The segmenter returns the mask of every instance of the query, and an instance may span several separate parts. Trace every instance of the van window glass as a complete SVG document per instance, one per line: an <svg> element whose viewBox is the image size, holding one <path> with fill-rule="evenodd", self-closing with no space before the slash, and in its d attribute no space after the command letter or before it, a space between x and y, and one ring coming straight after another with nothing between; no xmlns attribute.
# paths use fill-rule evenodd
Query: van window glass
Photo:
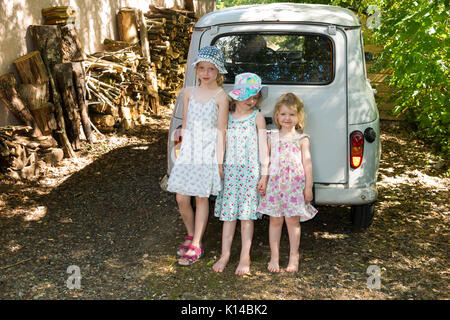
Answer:
<svg viewBox="0 0 450 320"><path fill-rule="evenodd" d="M258 74L264 83L283 84L326 84L331 82L333 78L333 54L332 41L325 36L319 35L284 34L245 34L226 35L216 39L215 45L223 50L226 58L226 67L228 72L225 76L225 83L233 83L236 74L250 72Z"/></svg>

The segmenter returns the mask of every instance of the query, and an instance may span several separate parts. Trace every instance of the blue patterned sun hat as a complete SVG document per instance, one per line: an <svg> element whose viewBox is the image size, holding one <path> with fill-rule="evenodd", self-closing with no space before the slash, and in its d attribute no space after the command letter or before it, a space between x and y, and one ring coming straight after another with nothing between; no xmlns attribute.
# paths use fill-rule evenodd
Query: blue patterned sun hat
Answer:
<svg viewBox="0 0 450 320"><path fill-rule="evenodd" d="M267 87L262 85L261 78L257 75L253 73L244 73L236 75L233 89L227 94L235 100L242 101L246 100L252 96L256 95L257 93L261 91L262 99L266 98L267 94Z"/></svg>
<svg viewBox="0 0 450 320"><path fill-rule="evenodd" d="M214 46L207 46L202 48L198 51L198 55L196 59L192 65L194 66L199 62L204 61L212 63L215 65L221 74L226 74L228 73L224 65L225 63L225 57L222 51L218 48Z"/></svg>

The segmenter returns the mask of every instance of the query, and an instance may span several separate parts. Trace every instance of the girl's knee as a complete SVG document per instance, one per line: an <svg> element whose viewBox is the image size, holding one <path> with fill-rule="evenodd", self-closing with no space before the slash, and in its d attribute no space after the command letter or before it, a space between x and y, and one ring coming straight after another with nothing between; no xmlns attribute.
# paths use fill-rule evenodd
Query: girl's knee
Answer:
<svg viewBox="0 0 450 320"><path fill-rule="evenodd" d="M283 225L285 219L283 218L285 217L270 217L270 225L277 226Z"/></svg>
<svg viewBox="0 0 450 320"><path fill-rule="evenodd" d="M204 204L208 203L209 199L210 198L204 197L200 197L196 196L195 198L196 202L196 204Z"/></svg>
<svg viewBox="0 0 450 320"><path fill-rule="evenodd" d="M176 194L176 200L179 206L180 207L184 207L190 205L190 198L192 197L180 194Z"/></svg>
<svg viewBox="0 0 450 320"><path fill-rule="evenodd" d="M300 217L296 216L292 217L286 217L285 220L287 225L290 226L295 226L300 225Z"/></svg>

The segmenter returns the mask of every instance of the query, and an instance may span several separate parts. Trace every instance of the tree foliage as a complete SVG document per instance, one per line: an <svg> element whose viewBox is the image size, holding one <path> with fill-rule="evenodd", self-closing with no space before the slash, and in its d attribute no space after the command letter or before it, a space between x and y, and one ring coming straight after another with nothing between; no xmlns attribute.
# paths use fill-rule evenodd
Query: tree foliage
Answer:
<svg viewBox="0 0 450 320"><path fill-rule="evenodd" d="M385 48L376 59L375 68L382 69L389 69L392 73L389 84L395 87L395 101L394 114L404 113L408 115L408 119L416 126L416 134L423 139L431 143L447 157L450 153L449 136L450 120L450 104L448 92L449 82L449 74L448 70L449 60L448 16L449 16L448 0L311 0L307 1L291 0L284 0L284 2L328 4L354 9L362 16L368 16L367 8L371 5L377 6L381 12L379 28L375 29L363 28L365 40L371 41ZM218 7L225 7L248 4L281 2L273 0L218 0Z"/></svg>
<svg viewBox="0 0 450 320"><path fill-rule="evenodd" d="M389 68L393 72L389 83L397 88L394 113L406 112L417 127L417 134L422 138L429 141L446 155L449 156L449 129L450 121L448 89L449 85L449 78L448 67L449 59L448 18L449 12L443 1L435 0L427 0L417 1L408 0L404 1L389 1L389 5L383 1L378 1L382 11L380 28L373 33L375 42L385 46L376 64L380 68Z"/></svg>

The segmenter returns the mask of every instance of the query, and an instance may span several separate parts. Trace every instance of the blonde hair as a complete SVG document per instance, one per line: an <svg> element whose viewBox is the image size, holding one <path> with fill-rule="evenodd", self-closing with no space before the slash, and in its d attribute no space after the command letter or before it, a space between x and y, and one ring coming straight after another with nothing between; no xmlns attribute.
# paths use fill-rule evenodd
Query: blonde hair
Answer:
<svg viewBox="0 0 450 320"><path fill-rule="evenodd" d="M278 98L276 104L275 103L274 121L279 130L282 127L278 121L278 117L281 107L286 107L291 110L296 112L297 117L298 121L296 128L302 131L304 130L305 120L304 103L302 99L293 93L285 93Z"/></svg>
<svg viewBox="0 0 450 320"><path fill-rule="evenodd" d="M258 109L260 112L261 108L261 104L263 100L263 98L260 90L258 93L259 95L258 100L254 107L254 109ZM229 104L229 110L230 112L234 112L236 109L236 102L239 101L232 98L230 98L231 100Z"/></svg>
<svg viewBox="0 0 450 320"><path fill-rule="evenodd" d="M222 87L223 81L224 83L224 78L223 73L222 75L219 71L216 78L216 82L219 87ZM198 77L197 74L198 63L197 65L196 63L195 68L196 77ZM201 79L198 79L198 85L201 85ZM217 70L217 67L216 68Z"/></svg>

